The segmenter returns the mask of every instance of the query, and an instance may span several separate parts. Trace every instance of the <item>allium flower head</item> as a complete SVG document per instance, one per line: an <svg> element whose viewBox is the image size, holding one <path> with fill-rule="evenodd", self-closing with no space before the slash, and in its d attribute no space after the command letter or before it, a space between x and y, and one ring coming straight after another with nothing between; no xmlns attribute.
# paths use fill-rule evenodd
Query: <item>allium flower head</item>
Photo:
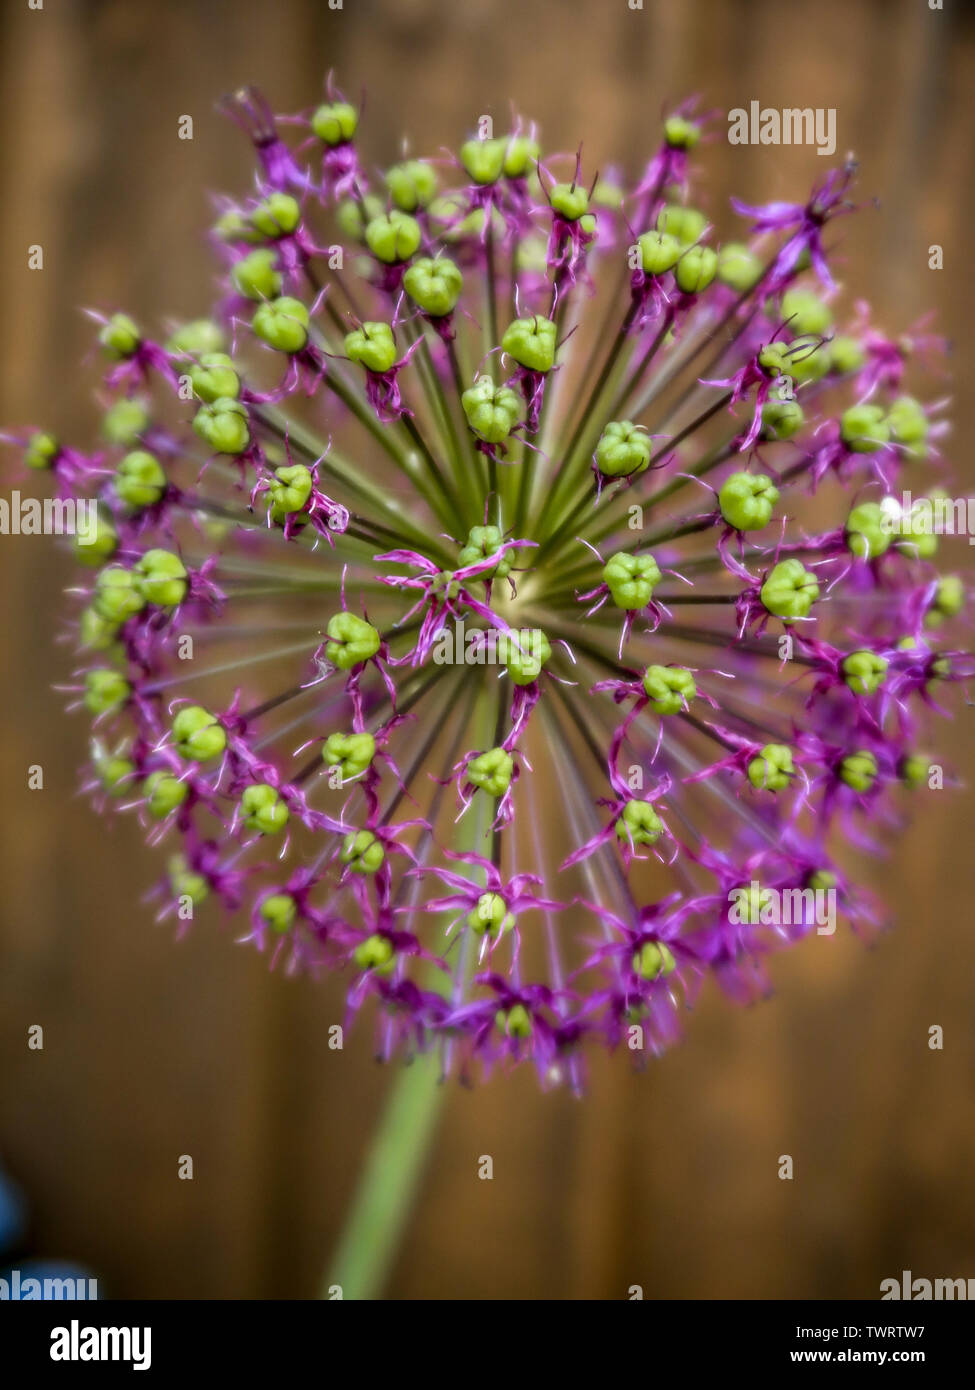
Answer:
<svg viewBox="0 0 975 1390"><path fill-rule="evenodd" d="M740 1003L768 991L767 957L823 929L815 894L834 893L841 919L861 931L878 920L877 908L834 859L837 843L885 850L931 765L925 725L971 668L950 635L966 601L962 580L939 569L938 538L893 500L923 464L942 480L940 403L906 373L932 365L937 340L870 327L863 304L846 324L837 318L837 217L853 210L851 165L794 202L704 210L695 195L692 162L703 124L687 104L665 119L660 146L629 185L586 168L583 152L545 153L533 125L460 141L455 157L404 158L378 176L359 154L360 110L331 86L320 106L285 120L250 90L224 103L257 151L254 191L221 201L211 238L219 269L215 303L197 318L151 330L120 311L95 314L105 366L103 439L87 452L41 429L18 436L28 468L50 474L59 496L94 505L95 531L78 539L71 633L78 655L73 701L93 722L87 782L99 807L134 812L163 856L159 909L184 926L216 906L238 916L243 940L289 969L344 975L349 1015L373 1011L380 1055L431 1049L462 1076L498 1061L532 1060L545 1080L579 1085L585 1044L621 1045L638 1060L675 1040L683 1010L709 976Z"/></svg>

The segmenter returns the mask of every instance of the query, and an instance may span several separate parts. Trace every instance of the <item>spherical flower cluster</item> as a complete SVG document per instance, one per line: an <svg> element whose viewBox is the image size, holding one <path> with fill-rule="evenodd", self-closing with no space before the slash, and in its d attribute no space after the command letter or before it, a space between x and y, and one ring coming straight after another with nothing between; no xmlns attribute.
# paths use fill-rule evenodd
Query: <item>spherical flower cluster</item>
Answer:
<svg viewBox="0 0 975 1390"><path fill-rule="evenodd" d="M376 176L356 149L360 112L331 88L322 106L280 121L250 89L225 104L253 141L258 167L253 194L221 201L212 236L221 287L210 314L151 333L123 312L98 315L105 405L101 442L86 452L42 430L17 435L28 468L48 473L60 497L90 504L96 525L74 543L83 572L71 625L79 656L74 700L93 721L88 782L99 807L132 811L166 851L159 910L186 924L215 904L245 920L245 940L288 968L344 973L349 1021L369 1002L381 1056L436 1049L445 1070L467 1075L500 1060L530 1059L544 1079L579 1086L588 1042L646 1057L674 1041L684 1009L708 977L740 1003L766 993L768 955L818 932L814 893L834 893L841 918L860 931L878 920L877 908L834 858L839 842L878 852L900 825L910 790L930 781L924 722L971 667L946 634L965 606L963 582L938 568L938 536L891 501L921 465L941 471L939 404L910 393L907 369L937 367L938 340L916 332L888 339L859 307L840 324L832 270L838 217L851 211L852 166L832 171L802 202L733 207L728 238L691 193L690 161L704 124L687 105L665 120L660 146L634 184L584 171L579 155L543 155L532 126L466 140L454 157L407 158Z"/></svg>

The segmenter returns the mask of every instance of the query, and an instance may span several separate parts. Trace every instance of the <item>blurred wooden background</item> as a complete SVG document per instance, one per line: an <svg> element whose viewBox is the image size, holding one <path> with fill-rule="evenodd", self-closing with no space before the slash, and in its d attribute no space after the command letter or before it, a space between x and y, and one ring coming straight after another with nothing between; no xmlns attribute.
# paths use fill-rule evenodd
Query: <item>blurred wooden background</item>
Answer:
<svg viewBox="0 0 975 1390"><path fill-rule="evenodd" d="M245 81L259 81L279 109L311 104L330 66L350 93L369 92L363 143L372 160L390 162L405 131L419 153L462 138L482 111L504 118L511 102L541 122L546 149L569 149L584 137L589 168L622 154L636 168L656 140L661 105L697 90L711 106L836 106L840 148L862 159L861 190L884 204L847 227L845 278L897 329L931 306L955 345L957 491L972 491L971 294L973 29L959 0L931 13L925 0L820 0L815 6L729 0L646 0L642 12L615 0L348 0L339 12L316 0L253 3L48 0L41 12L22 1L2 8L2 422L44 424L83 441L94 419L80 365L90 338L75 305L192 315L207 298L210 270L201 246L210 189L244 189L251 173L242 137L213 111L214 98ZM639 1076L620 1059L596 1063L587 1098L540 1094L527 1071L470 1093L455 1088L389 1291L399 1297L621 1297L634 1282L650 1297L877 1297L880 1280L908 1268L931 1277L975 1276L972 978L975 953L970 793L921 796L913 838L876 877L897 910L898 928L871 951L844 936L816 941L776 962L777 999L746 1013L709 993L690 1022L686 1044ZM159 866L132 823L101 823L74 794L85 729L50 688L71 665L51 636L68 570L42 540L2 539L6 704L0 731L3 825L0 847L0 1157L28 1188L35 1205L34 1248L87 1261L116 1296L290 1297L312 1295L338 1230L388 1078L370 1059L368 1029L339 1054L326 1048L327 1025L341 1018L337 991L275 976L215 926L201 926L177 947L140 898ZM800 194L828 163L810 150L725 148L702 151L711 205ZM963 709L941 744L945 762L965 770L974 712ZM44 764L46 789L26 791L26 766ZM26 247L44 245L44 272L26 271ZM177 1155L194 1155L195 1180L176 1181ZM927 271L927 246L945 245L945 270ZM27 1051L26 1029L43 1023L45 1051ZM194 115L195 140L176 140L178 115ZM494 1156L494 1182L477 1181L477 1157ZM776 1178L781 1153L794 1156L795 1181ZM944 1051L928 1051L927 1028L944 1026Z"/></svg>

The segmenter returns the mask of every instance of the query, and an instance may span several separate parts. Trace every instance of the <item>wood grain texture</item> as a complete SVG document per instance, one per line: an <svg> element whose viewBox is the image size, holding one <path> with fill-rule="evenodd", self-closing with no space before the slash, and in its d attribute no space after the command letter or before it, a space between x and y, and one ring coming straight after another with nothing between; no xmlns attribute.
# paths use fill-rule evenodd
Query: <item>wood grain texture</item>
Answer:
<svg viewBox="0 0 975 1390"><path fill-rule="evenodd" d="M647 155L663 103L699 90L707 105L836 106L840 145L862 159L861 191L884 204L844 228L843 274L894 328L933 308L954 345L957 491L973 492L971 294L973 32L954 0L934 14L919 0L822 0L813 7L740 0L649 0L635 13L621 0L347 0L341 13L309 0L257 4L50 0L41 13L11 2L2 15L2 421L44 424L83 440L94 422L81 364L90 336L74 306L124 307L145 318L193 313L209 291L210 267L200 245L209 210L204 190L246 187L251 171L245 143L213 110L214 97L244 81L259 81L278 107L313 103L330 65L348 90L367 89L364 149L376 164L395 158L403 132L419 152L461 139L482 111L506 119L511 101L541 122L547 149L574 149L582 134L589 165L603 167L621 151L631 170ZM848 937L811 942L775 963L776 1001L747 1013L708 993L691 1019L686 1044L640 1076L620 1058L597 1060L586 1100L540 1093L527 1072L449 1096L440 1136L390 1289L396 1297L621 1297L634 1282L650 1297L876 1297L880 1279L907 1267L930 1277L975 1276L972 980L975 951L970 794L944 792L921 799L911 839L871 875L896 908L898 928L869 951ZM98 820L74 794L85 729L50 686L69 677L70 650L51 641L68 567L41 540L2 538L6 708L0 731L3 826L0 855L0 1157L28 1188L35 1206L34 1248L87 1261L112 1295L282 1298L312 1295L338 1230L387 1081L361 1031L343 1054L327 1050L326 1027L342 1017L338 989L274 976L215 922L176 944L141 899L159 864L131 822ZM793 195L823 170L813 151L715 147L704 153L710 204ZM941 744L946 764L970 768L973 711L964 710ZM27 792L25 770L34 761L46 767L45 791ZM26 271L26 246L45 246L45 271ZM945 245L946 270L926 270L929 243ZM44 1024L45 1051L27 1051L26 1028ZM177 1157L194 1155L194 1182L176 1181ZM176 140L177 116L194 115L196 139ZM477 1157L494 1155L494 1182L476 1180ZM781 1153L794 1155L796 1181L776 1179ZM944 1052L926 1048L931 1023L945 1027Z"/></svg>

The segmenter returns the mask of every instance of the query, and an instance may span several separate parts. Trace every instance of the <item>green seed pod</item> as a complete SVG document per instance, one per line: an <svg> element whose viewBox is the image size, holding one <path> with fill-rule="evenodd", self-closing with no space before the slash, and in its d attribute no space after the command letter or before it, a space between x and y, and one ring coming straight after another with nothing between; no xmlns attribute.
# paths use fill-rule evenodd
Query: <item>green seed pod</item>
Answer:
<svg viewBox="0 0 975 1390"><path fill-rule="evenodd" d="M874 694L884 682L889 663L887 659L867 649L860 649L846 656L843 660L841 667L846 685L856 694L863 696Z"/></svg>
<svg viewBox="0 0 975 1390"><path fill-rule="evenodd" d="M797 401L785 399L768 399L762 408L762 437L771 441L782 441L792 439L804 425L804 411Z"/></svg>
<svg viewBox="0 0 975 1390"><path fill-rule="evenodd" d="M383 215L384 209L382 200L377 195L367 194L360 203L352 199L343 200L338 206L336 212L337 223L343 234L351 240L364 241L365 225Z"/></svg>
<svg viewBox="0 0 975 1390"><path fill-rule="evenodd" d="M528 370L545 373L551 370L555 362L556 344L556 324L548 318L540 315L514 320L504 332L501 348L520 365Z"/></svg>
<svg viewBox="0 0 975 1390"><path fill-rule="evenodd" d="M793 378L798 386L814 383L824 378L830 370L831 360L827 343L798 339L789 344L786 350L786 362L784 370Z"/></svg>
<svg viewBox="0 0 975 1390"><path fill-rule="evenodd" d="M888 443L890 436L890 429L882 409L876 405L866 403L851 407L844 412L840 419L840 431L842 440L853 453L874 453Z"/></svg>
<svg viewBox="0 0 975 1390"><path fill-rule="evenodd" d="M837 887L838 881L835 874L827 870L815 870L808 876L807 885L815 891L830 891Z"/></svg>
<svg viewBox="0 0 975 1390"><path fill-rule="evenodd" d="M361 364L370 371L382 374L388 372L396 362L397 354L392 328L386 322L365 322L358 328L347 334L344 341L346 354L351 361Z"/></svg>
<svg viewBox="0 0 975 1390"><path fill-rule="evenodd" d="M218 324L208 319L196 319L183 324L172 333L166 344L167 351L179 359L194 359L207 354L222 352L225 344L225 336Z"/></svg>
<svg viewBox="0 0 975 1390"><path fill-rule="evenodd" d="M354 107L344 102L333 102L320 105L311 117L311 127L316 136L329 146L334 147L351 141L356 133L358 122L358 113Z"/></svg>
<svg viewBox="0 0 975 1390"><path fill-rule="evenodd" d="M660 582L661 572L653 555L646 553L636 555L618 552L610 557L602 571L602 580L609 588L611 597L615 606L628 611L635 611L643 608L649 603L655 586Z"/></svg>
<svg viewBox="0 0 975 1390"><path fill-rule="evenodd" d="M801 561L794 557L775 564L762 586L760 593L761 600L768 612L780 618L787 624L806 617L820 593L819 583L814 574L803 566Z"/></svg>
<svg viewBox="0 0 975 1390"><path fill-rule="evenodd" d="M437 174L433 165L423 160L408 160L392 167L385 173L385 181L393 202L401 211L411 214L429 205L437 191Z"/></svg>
<svg viewBox="0 0 975 1390"><path fill-rule="evenodd" d="M375 218L366 225L364 236L369 249L378 260L386 264L397 264L409 260L419 248L422 238L421 229L414 218L396 208Z"/></svg>
<svg viewBox="0 0 975 1390"><path fill-rule="evenodd" d="M892 439L905 447L913 454L923 456L926 452L926 447L930 426L926 413L920 403L912 397L904 395L896 399L887 414L887 421Z"/></svg>
<svg viewBox="0 0 975 1390"><path fill-rule="evenodd" d="M650 802L646 801L631 800L626 803L615 825L617 837L621 842L636 845L653 845L664 832L664 826Z"/></svg>
<svg viewBox="0 0 975 1390"><path fill-rule="evenodd" d="M503 139L471 139L464 143L460 151L460 158L466 172L473 182L482 186L495 183L503 173L507 146Z"/></svg>
<svg viewBox="0 0 975 1390"><path fill-rule="evenodd" d="M108 442L115 445L131 448L138 442L139 437L149 426L149 413L145 401L140 398L124 398L115 402L105 414L102 421L102 432Z"/></svg>
<svg viewBox="0 0 975 1390"><path fill-rule="evenodd" d="M287 295L259 304L252 321L252 328L257 336L275 350L290 354L302 351L308 343L309 316L307 307L299 300Z"/></svg>
<svg viewBox="0 0 975 1390"><path fill-rule="evenodd" d="M521 400L512 389L504 386L496 387L492 377L486 374L479 377L472 386L462 393L461 402L470 429L482 439L491 444L501 444L507 439L518 420L521 409Z"/></svg>
<svg viewBox="0 0 975 1390"><path fill-rule="evenodd" d="M251 213L251 221L256 230L270 239L276 239L294 233L301 219L301 206L294 197L281 191L274 191Z"/></svg>
<svg viewBox="0 0 975 1390"><path fill-rule="evenodd" d="M103 504L96 503L94 535L86 544L80 533L76 533L72 540L72 547L75 558L81 563L90 567L98 567L115 553L118 547L118 536L111 514Z"/></svg>
<svg viewBox="0 0 975 1390"><path fill-rule="evenodd" d="M538 142L526 136L513 134L506 140L503 167L504 175L509 178L524 178L534 166L540 155L540 147Z"/></svg>
<svg viewBox="0 0 975 1390"><path fill-rule="evenodd" d="M668 146L673 149L691 150L696 146L700 137L700 126L680 115L675 114L667 118L664 123L664 137Z"/></svg>
<svg viewBox="0 0 975 1390"><path fill-rule="evenodd" d="M458 557L458 568L464 568L496 554L504 543L503 533L496 525L474 526L469 532L466 544L460 551ZM508 551L498 559L497 563L492 569L486 570L479 577L482 582L493 579L503 579L509 574L514 562L514 552Z"/></svg>
<svg viewBox="0 0 975 1390"><path fill-rule="evenodd" d="M273 933L283 935L291 929L297 918L298 908L295 899L289 894L282 892L268 895L260 904L259 915Z"/></svg>
<svg viewBox="0 0 975 1390"><path fill-rule="evenodd" d="M345 733L337 732L328 736L323 746L322 753L323 760L328 766L339 768L343 782L356 778L369 768L375 755L376 745L373 735L369 733Z"/></svg>
<svg viewBox="0 0 975 1390"><path fill-rule="evenodd" d="M698 693L692 673L685 668L650 665L645 671L642 682L651 709L659 715L670 715L680 713Z"/></svg>
<svg viewBox="0 0 975 1390"><path fill-rule="evenodd" d="M468 764L466 770L466 779L475 786L486 791L491 797L502 797L509 789L514 768L513 757L502 747L496 747L479 755Z"/></svg>
<svg viewBox="0 0 975 1390"><path fill-rule="evenodd" d="M494 892L485 892L480 896L476 905L467 916L467 923L477 935L486 935L492 940L496 941L514 925L514 915L508 911L506 903L500 895Z"/></svg>
<svg viewBox="0 0 975 1390"><path fill-rule="evenodd" d="M330 618L326 629L329 640L326 645L326 658L339 670L349 670L373 657L379 651L381 640L379 632L368 622L351 612L341 611Z"/></svg>
<svg viewBox="0 0 975 1390"><path fill-rule="evenodd" d="M898 551L922 559L929 560L936 554L938 547L938 537L934 529L934 520L933 505L937 495L934 491L927 499L920 499L914 503L909 513L900 515L898 527L898 538L895 543Z"/></svg>
<svg viewBox="0 0 975 1390"><path fill-rule="evenodd" d="M269 490L272 506L271 511L272 519L281 525L288 516L302 512L311 496L313 481L310 470L303 464L278 467L270 484Z"/></svg>
<svg viewBox="0 0 975 1390"><path fill-rule="evenodd" d="M847 518L845 529L847 547L853 555L863 559L875 559L886 552L894 538L888 522L888 515L878 502L863 502L854 507Z"/></svg>
<svg viewBox="0 0 975 1390"><path fill-rule="evenodd" d="M928 625L934 627L939 626L946 619L958 616L965 606L965 588L962 579L956 575L944 575L938 580L936 590L927 615Z"/></svg>
<svg viewBox="0 0 975 1390"><path fill-rule="evenodd" d="M93 763L102 788L112 797L119 798L127 793L131 779L135 771L135 767L131 760L119 754L112 754L95 745L92 754Z"/></svg>
<svg viewBox="0 0 975 1390"><path fill-rule="evenodd" d="M676 961L669 947L665 943L644 942L632 958L631 965L634 973L644 980L648 981L667 976L676 969Z"/></svg>
<svg viewBox="0 0 975 1390"><path fill-rule="evenodd" d="M562 183L554 185L549 194L551 208L567 221L576 222L587 213L589 206L588 192L580 185L575 185Z"/></svg>
<svg viewBox="0 0 975 1390"><path fill-rule="evenodd" d="M625 420L611 422L607 424L596 446L595 459L600 473L608 477L628 476L642 472L649 464L651 457L651 442L645 428Z"/></svg>
<svg viewBox="0 0 975 1390"><path fill-rule="evenodd" d="M272 248L263 247L253 251L235 263L231 272L232 281L240 294L252 300L259 301L271 299L280 294L282 283L282 276L276 268L277 254Z"/></svg>
<svg viewBox="0 0 975 1390"><path fill-rule="evenodd" d="M188 705L180 708L171 722L175 747L182 757L188 761L206 762L220 756L224 752L227 742L226 732L215 716L200 705Z"/></svg>
<svg viewBox="0 0 975 1390"><path fill-rule="evenodd" d="M699 294L709 287L715 278L717 267L717 255L710 247L695 245L683 253L675 268L675 277L678 287L686 294Z"/></svg>
<svg viewBox="0 0 975 1390"><path fill-rule="evenodd" d="M103 617L92 605L82 611L79 622L80 645L82 649L111 653L113 657L119 657L125 654L117 640L118 624Z"/></svg>
<svg viewBox="0 0 975 1390"><path fill-rule="evenodd" d="M119 565L108 565L99 574L96 582L93 604L95 610L106 622L119 626L144 608L146 600L141 591L137 574Z"/></svg>
<svg viewBox="0 0 975 1390"><path fill-rule="evenodd" d="M220 352L202 354L199 361L192 364L187 368L194 394L208 404L222 398L236 399L240 391L240 380L232 360L227 354Z"/></svg>
<svg viewBox="0 0 975 1390"><path fill-rule="evenodd" d="M753 288L759 281L763 272L762 261L744 243L728 242L719 249L716 277L720 283L740 293L745 293Z"/></svg>
<svg viewBox="0 0 975 1390"><path fill-rule="evenodd" d="M368 829L350 832L346 837L340 855L341 862L349 868L351 872L366 875L372 875L380 869L385 859L385 853L381 841Z"/></svg>
<svg viewBox="0 0 975 1390"><path fill-rule="evenodd" d="M106 322L99 333L99 341L112 356L121 359L129 358L136 352L141 341L141 331L130 316L117 312Z"/></svg>
<svg viewBox="0 0 975 1390"><path fill-rule="evenodd" d="M246 788L241 796L239 807L242 822L249 829L259 834L268 835L279 833L288 823L291 814L276 788L267 784L256 784Z"/></svg>
<svg viewBox="0 0 975 1390"><path fill-rule="evenodd" d="M781 791L788 787L795 772L792 751L788 745L778 744L767 744L748 762L747 775L751 784L756 790Z"/></svg>
<svg viewBox="0 0 975 1390"><path fill-rule="evenodd" d="M876 759L872 753L867 751L859 751L845 757L840 764L840 776L842 781L853 790L861 794L870 790L876 778L878 770Z"/></svg>
<svg viewBox="0 0 975 1390"><path fill-rule="evenodd" d="M551 647L545 634L537 629L534 629L526 646L522 637L498 638L498 652L502 653L511 680L518 686L526 686L537 681L543 668L551 656Z"/></svg>
<svg viewBox="0 0 975 1390"><path fill-rule="evenodd" d="M927 782L930 774L931 766L930 760L927 756L919 754L910 754L901 759L898 769L899 778L908 786L914 788Z"/></svg>
<svg viewBox="0 0 975 1390"><path fill-rule="evenodd" d="M163 495L167 482L165 472L154 455L144 450L135 450L126 454L120 462L116 471L114 485L116 495L133 510L140 510L155 505Z"/></svg>
<svg viewBox="0 0 975 1390"><path fill-rule="evenodd" d="M531 1016L523 1005L515 1004L509 1009L499 1009L494 1016L496 1025L507 1037L524 1039L531 1036L533 1027Z"/></svg>
<svg viewBox="0 0 975 1390"><path fill-rule="evenodd" d="M839 375L851 374L859 370L865 364L866 354L861 344L854 338L847 336L840 336L834 338L828 346L828 352L831 371Z"/></svg>
<svg viewBox="0 0 975 1390"><path fill-rule="evenodd" d="M375 933L357 946L353 954L354 962L363 970L370 970L382 975L390 974L395 966L395 953L393 945L385 936Z"/></svg>
<svg viewBox="0 0 975 1390"><path fill-rule="evenodd" d="M719 508L724 519L729 525L742 532L762 529L769 524L779 493L771 479L764 475L745 472L736 472L725 481L719 492Z"/></svg>
<svg viewBox="0 0 975 1390"><path fill-rule="evenodd" d="M129 698L131 691L128 681L118 672L109 668L95 668L85 673L83 703L86 710L95 716L120 708Z"/></svg>
<svg viewBox="0 0 975 1390"><path fill-rule="evenodd" d="M185 802L190 792L189 783L161 770L149 774L144 780L142 789L146 799L147 811L152 818L160 821L165 819Z"/></svg>
<svg viewBox="0 0 975 1390"><path fill-rule="evenodd" d="M230 243L238 242L255 243L261 241L261 234L254 226L248 216L240 208L233 208L222 213L213 226L213 233L223 241Z"/></svg>
<svg viewBox="0 0 975 1390"><path fill-rule="evenodd" d="M828 306L816 295L808 290L797 288L787 289L782 297L779 312L781 319L789 323L790 331L796 336L823 337L833 324L833 315Z"/></svg>
<svg viewBox="0 0 975 1390"><path fill-rule="evenodd" d="M60 450L60 446L53 435L43 432L36 432L29 439L24 456L25 465L29 468L39 471L50 469Z"/></svg>
<svg viewBox="0 0 975 1390"><path fill-rule="evenodd" d="M455 309L463 287L463 276L458 267L448 258L442 256L435 258L423 257L414 261L406 271L403 278L403 285L409 297L424 313L436 319L449 315Z"/></svg>
<svg viewBox="0 0 975 1390"><path fill-rule="evenodd" d="M208 898L210 890L209 885L204 875L189 868L183 855L175 855L169 859L167 867L171 891L176 898L189 898L194 907L199 906Z"/></svg>
<svg viewBox="0 0 975 1390"><path fill-rule="evenodd" d="M649 231L639 237L637 243L640 253L642 270L648 275L658 276L672 270L679 260L683 250L682 244L675 235L658 231Z"/></svg>
<svg viewBox="0 0 975 1390"><path fill-rule="evenodd" d="M675 237L685 246L695 243L701 236L707 224L707 220L704 214L696 209L679 205L667 205L661 209L657 219L657 229Z"/></svg>
<svg viewBox="0 0 975 1390"><path fill-rule="evenodd" d="M243 453L250 445L250 434L246 407L235 399L225 397L204 405L197 412L193 421L193 429L215 452L236 455Z"/></svg>
<svg viewBox="0 0 975 1390"><path fill-rule="evenodd" d="M758 884L751 883L740 886L736 893L738 897L744 892L744 901L739 901L738 908L739 920L741 924L756 926L761 923L761 912L773 902L772 890L766 888Z"/></svg>
<svg viewBox="0 0 975 1390"><path fill-rule="evenodd" d="M188 578L186 569L178 555L161 548L154 548L144 553L136 567L141 592L147 602L161 608L175 608L184 600L188 589Z"/></svg>

